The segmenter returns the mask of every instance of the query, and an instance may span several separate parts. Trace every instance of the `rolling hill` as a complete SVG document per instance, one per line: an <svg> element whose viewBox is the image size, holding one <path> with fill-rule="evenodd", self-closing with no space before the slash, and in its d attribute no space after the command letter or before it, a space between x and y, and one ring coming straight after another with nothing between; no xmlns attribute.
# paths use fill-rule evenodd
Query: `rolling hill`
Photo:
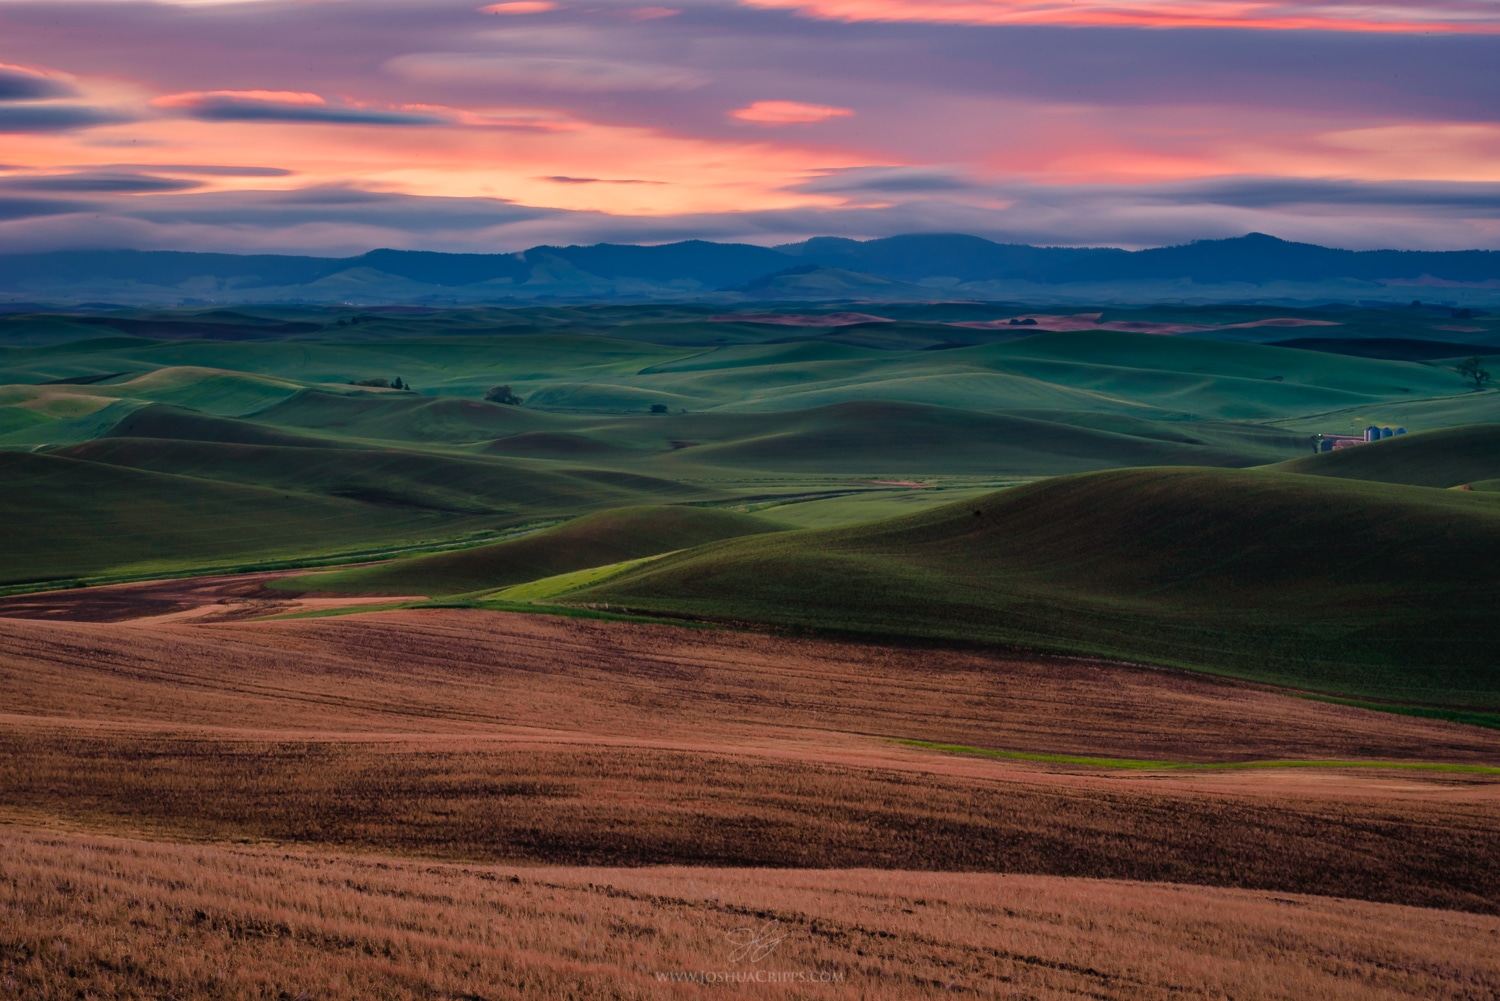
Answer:
<svg viewBox="0 0 1500 1001"><path fill-rule="evenodd" d="M750 515L705 508L670 506L637 506L599 512L514 540L330 573L286 579L275 586L290 590L318 593L441 596L497 588L578 570L694 547L728 538L778 531L782 527Z"/></svg>
<svg viewBox="0 0 1500 1001"><path fill-rule="evenodd" d="M667 418L680 446L657 464L661 468L723 467L769 471L928 475L941 474L1034 476L1122 466L1171 464L1240 466L1256 464L1251 455L1288 453L1303 447L1298 437L1273 431L1262 432L1205 422L1181 428L1122 418L1116 426L1084 426L1053 419L1051 414L997 414L911 403L856 401L785 413L735 415L734 437L722 438L727 414Z"/></svg>
<svg viewBox="0 0 1500 1001"><path fill-rule="evenodd" d="M1500 424L1482 424L1399 436L1366 445L1281 462L1270 468L1283 472L1435 487L1453 487L1500 478Z"/></svg>
<svg viewBox="0 0 1500 1001"><path fill-rule="evenodd" d="M865 635L1012 644L1198 669L1351 696L1489 709L1500 708L1500 675L1493 666L1500 633L1494 565L1500 557L1500 506L1486 496L1284 473L1197 469L1136 469L1057 478L903 518L843 530L807 531L729 541L671 556L568 596L568 601Z"/></svg>
<svg viewBox="0 0 1500 1001"><path fill-rule="evenodd" d="M315 557L322 554L439 540L461 532L488 528L491 522L426 508L373 504L351 499L151 471L73 457L0 451L0 475L6 486L0 493L0 520L6 527L6 547L0 566L0 585L65 580L109 574L140 575Z"/></svg>
<svg viewBox="0 0 1500 1001"><path fill-rule="evenodd" d="M574 466L559 468L489 456L363 444L160 405L147 405L132 412L93 439L39 453L0 451L8 472L2 509L9 544L0 567L0 585L106 574L145 574L320 557L327 554L449 542L527 524L633 504L706 500L723 496L719 490L631 472Z"/></svg>
<svg viewBox="0 0 1500 1001"><path fill-rule="evenodd" d="M312 448L347 447L343 443L307 435L291 433L252 422L214 416L189 409L165 404L148 404L124 416L103 438L155 438L212 443Z"/></svg>
<svg viewBox="0 0 1500 1001"><path fill-rule="evenodd" d="M1029 476L1140 464L1254 465L1296 454L1307 446L1305 437L1273 428L1219 421L1170 422L1076 411L1029 410L1015 413L989 413L927 404L857 400L798 410L742 413L719 411L678 414L560 414L453 399L395 395L340 396L310 391L253 416L255 421L286 431L314 431L341 441L482 444L482 454L633 470L672 479L722 475L722 470L784 471L789 473Z"/></svg>

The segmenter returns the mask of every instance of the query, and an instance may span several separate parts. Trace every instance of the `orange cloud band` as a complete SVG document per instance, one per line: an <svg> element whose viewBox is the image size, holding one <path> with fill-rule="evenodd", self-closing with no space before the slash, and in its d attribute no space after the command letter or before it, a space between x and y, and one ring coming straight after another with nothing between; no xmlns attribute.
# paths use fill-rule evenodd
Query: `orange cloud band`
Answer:
<svg viewBox="0 0 1500 1001"><path fill-rule="evenodd" d="M517 15L550 12L559 9L559 4L545 0L508 0L508 2L497 3L479 8L479 13L502 15Z"/></svg>
<svg viewBox="0 0 1500 1001"><path fill-rule="evenodd" d="M799 124L819 122L833 118L850 116L854 114L851 109L789 101L757 101L748 106L730 112L730 116L738 120L766 125Z"/></svg>
<svg viewBox="0 0 1500 1001"><path fill-rule="evenodd" d="M1434 32L1487 34L1500 32L1500 7L1470 3L1418 4L1381 6L1350 3L1303 4L1230 0L1126 0L1116 3L1081 3L1021 0L741 0L745 5L763 8L790 9L810 17L848 22L872 21L991 25L1040 25L1166 28L1230 28L1268 30L1315 30L1396 33Z"/></svg>

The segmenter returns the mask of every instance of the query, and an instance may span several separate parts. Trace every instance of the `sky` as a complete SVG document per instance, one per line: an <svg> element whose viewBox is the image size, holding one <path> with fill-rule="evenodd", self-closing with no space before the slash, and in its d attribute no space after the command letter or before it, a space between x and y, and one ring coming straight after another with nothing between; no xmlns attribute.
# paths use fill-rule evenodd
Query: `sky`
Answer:
<svg viewBox="0 0 1500 1001"><path fill-rule="evenodd" d="M1345 248L1500 249L1500 0L1324 0L678 0L456 2L420 0L0 0L0 254L86 247L347 255L379 247L501 253L538 245L707 239L773 245L825 234L863 239L912 232L965 232L1013 243L1137 248L1257 232Z"/></svg>

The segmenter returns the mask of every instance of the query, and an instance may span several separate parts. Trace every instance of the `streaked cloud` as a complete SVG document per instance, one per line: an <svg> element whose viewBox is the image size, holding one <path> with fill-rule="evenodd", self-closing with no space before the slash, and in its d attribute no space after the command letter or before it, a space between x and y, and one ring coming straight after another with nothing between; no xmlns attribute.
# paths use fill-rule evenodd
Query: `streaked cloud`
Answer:
<svg viewBox="0 0 1500 1001"><path fill-rule="evenodd" d="M96 204L61 200L14 198L0 196L0 222L73 214L87 212L97 208Z"/></svg>
<svg viewBox="0 0 1500 1001"><path fill-rule="evenodd" d="M1208 28L1414 33L1419 32L1500 33L1500 9L1486 0L1418 0L1406 3L1368 4L1350 0L1316 2L1260 2L1256 0L1120 0L1116 2L1076 2L1069 0L816 0L740 0L750 6L794 10L809 17L848 22L873 21L992 26L1059 25L1079 27Z"/></svg>
<svg viewBox="0 0 1500 1001"><path fill-rule="evenodd" d="M392 126L427 126L449 124L451 119L432 112L362 107L331 103L317 94L285 91L250 90L242 91L222 90L168 95L154 99L151 105L204 121L215 122L268 122Z"/></svg>
<svg viewBox="0 0 1500 1001"><path fill-rule="evenodd" d="M138 194L171 192L189 190L203 186L201 181L157 176L148 174L115 172L79 172L75 173L32 175L0 179L0 190L44 192L115 194Z"/></svg>
<svg viewBox="0 0 1500 1001"><path fill-rule="evenodd" d="M0 102L24 100L35 100L73 96L77 92L67 82L52 75L31 68L0 63Z"/></svg>
<svg viewBox="0 0 1500 1001"><path fill-rule="evenodd" d="M871 166L832 171L800 185L799 190L828 193L872 193L883 194L967 191L983 187L952 170L939 167L887 167Z"/></svg>
<svg viewBox="0 0 1500 1001"><path fill-rule="evenodd" d="M635 179L610 179L587 177L574 177L562 175L550 175L540 179L555 183L564 184L584 184L659 185L666 182Z"/></svg>
<svg viewBox="0 0 1500 1001"><path fill-rule="evenodd" d="M84 105L63 103L10 104L0 104L0 133L30 133L63 132L128 121L129 117L117 111Z"/></svg>
<svg viewBox="0 0 1500 1001"><path fill-rule="evenodd" d="M176 175L215 177L270 178L291 176L294 172L283 168L264 166L251 166L227 164L168 164L125 163L102 165L102 169L132 172L152 172Z"/></svg>
<svg viewBox="0 0 1500 1001"><path fill-rule="evenodd" d="M769 100L756 102L730 112L730 117L742 121L765 125L803 124L819 122L834 118L847 117L855 114L851 109L831 106L779 100Z"/></svg>
<svg viewBox="0 0 1500 1001"><path fill-rule="evenodd" d="M126 121L130 116L115 108L95 106L80 99L86 97L68 75L51 70L0 62L0 134L67 132Z"/></svg>

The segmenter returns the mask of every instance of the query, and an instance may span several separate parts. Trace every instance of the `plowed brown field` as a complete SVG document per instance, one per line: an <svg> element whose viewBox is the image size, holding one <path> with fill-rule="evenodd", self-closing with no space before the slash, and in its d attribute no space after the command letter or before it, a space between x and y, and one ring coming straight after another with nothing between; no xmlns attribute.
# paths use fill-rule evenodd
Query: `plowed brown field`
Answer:
<svg viewBox="0 0 1500 1001"><path fill-rule="evenodd" d="M20 998L320 999L658 999L730 996L819 999L977 997L1045 999L1215 998L1371 1001L1489 998L1500 992L1500 918L1345 900L1197 887L1017 875L678 867L625 869L450 865L283 850L155 844L112 838L0 828L0 996Z"/></svg>
<svg viewBox="0 0 1500 1001"><path fill-rule="evenodd" d="M309 997L675 996L701 987L652 981L650 969L719 969L706 927L728 914L793 913L808 937L802 964L844 963L848 984L792 987L820 996L915 996L950 984L1015 996L1446 996L1431 983L1493 985L1494 963L1465 950L1500 932L1500 775L1393 768L1109 769L949 754L897 742L911 740L1020 752L1212 763L1297 759L1500 765L1500 732L1308 701L1254 686L1123 665L973 652L836 643L724 631L459 610L406 610L317 619L258 621L152 618L110 623L0 619L0 819L7 820L0 888L22 902L0 907L0 984L51 985L16 996L199 996L181 985L207 976L221 997L259 997L246 984L304 984ZM80 966L48 946L123 921L120 893L156 917L118 939L132 963L177 935L225 958L179 966L151 993L119 956ZM519 894L555 893L545 908L490 897L492 874L316 855L334 850L495 866L705 866L689 870L526 870ZM340 896L339 915L280 919L245 940L222 910L270 915L316 885ZM378 875L414 889L431 879L452 906L413 896L423 932L388 927L387 892L350 889ZM118 887L36 903L49 875L107 858ZM592 945L502 947L483 923L482 899L534 938L558 927ZM283 902L233 910L229 898L250 871ZM1405 964L1398 978L1359 950L1394 935ZM201 866L203 879L174 889L149 873L170 866ZM198 844L172 848L90 841L89 831ZM15 929L40 914L61 930L27 938ZM1266 893L1358 898L1375 904L1301 898L1276 904ZM230 841L280 846L277 851L212 847ZM1364 993L1327 989L1347 973ZM1135 939L1121 931L1155 908ZM1083 883L1080 877L1164 884ZM1067 902L1037 910L1049 893Z"/></svg>

